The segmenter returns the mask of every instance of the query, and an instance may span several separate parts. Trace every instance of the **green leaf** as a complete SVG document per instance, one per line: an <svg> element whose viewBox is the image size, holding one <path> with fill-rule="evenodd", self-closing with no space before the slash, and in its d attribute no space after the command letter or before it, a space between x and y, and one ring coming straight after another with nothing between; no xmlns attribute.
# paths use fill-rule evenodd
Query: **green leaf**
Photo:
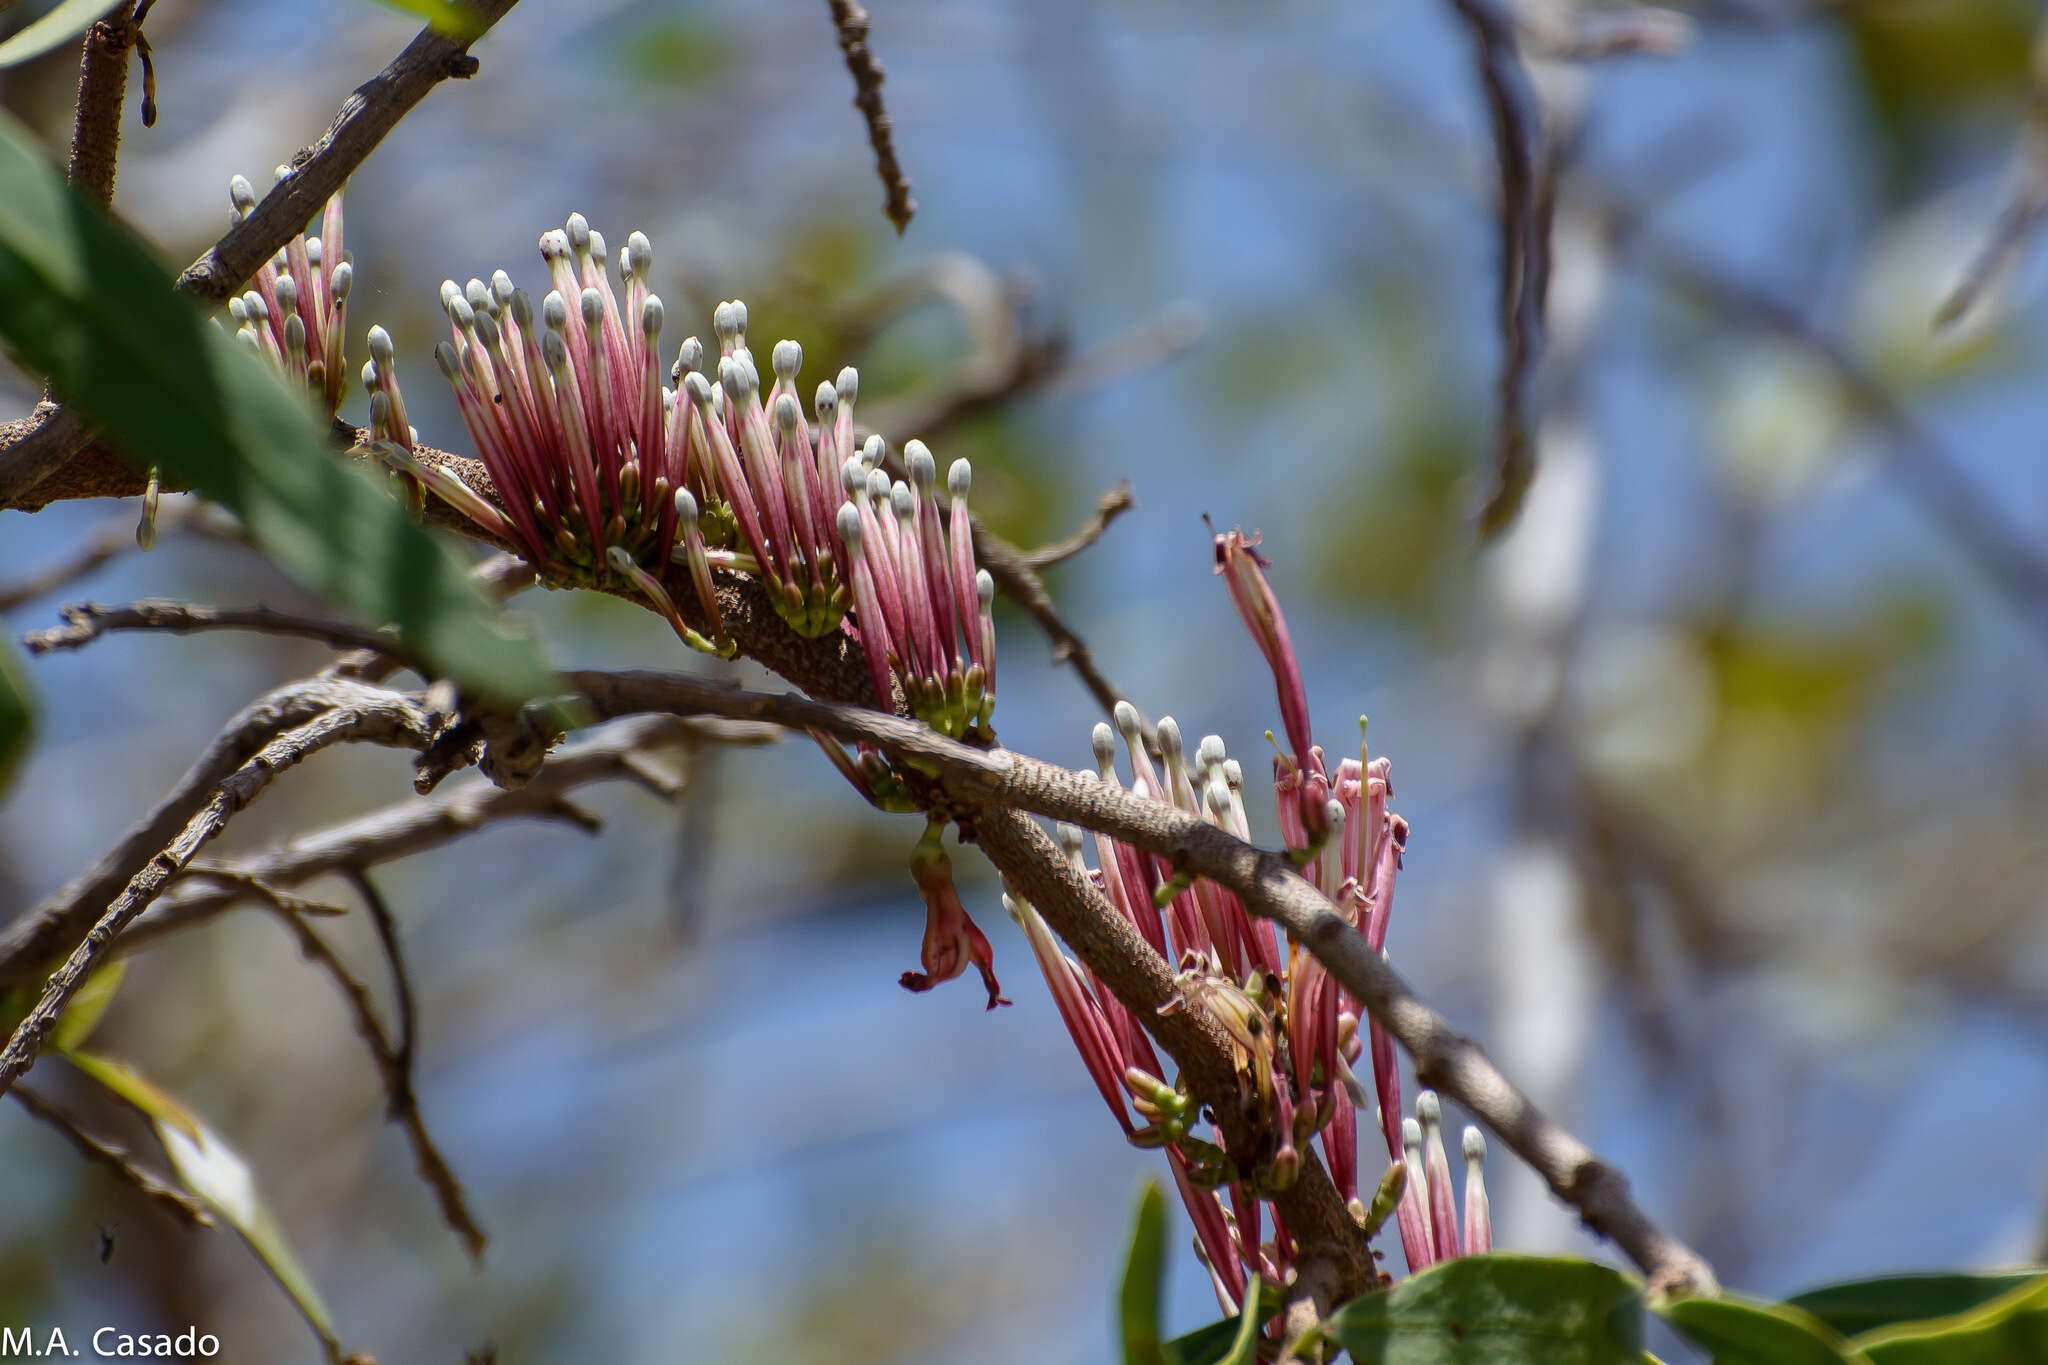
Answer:
<svg viewBox="0 0 2048 1365"><path fill-rule="evenodd" d="M425 665L501 701L516 702L553 689L553 680L529 641L510 638L491 623L494 613L467 582L453 553L412 522L397 502L328 449L306 402L174 292L170 277L140 244L76 197L11 124L0 120L0 334L29 366L47 374L54 388L140 463L154 464L234 511L263 550L301 583L351 606L373 622L393 622Z"/></svg>
<svg viewBox="0 0 2048 1365"><path fill-rule="evenodd" d="M379 0L388 7L418 16L437 32L460 39L473 39L484 31L485 25L481 16L474 10L456 0Z"/></svg>
<svg viewBox="0 0 2048 1365"><path fill-rule="evenodd" d="M1166 1365L1159 1330L1160 1305L1165 1265L1166 1204L1159 1184L1148 1179L1141 1189L1119 1297L1119 1311L1124 1365Z"/></svg>
<svg viewBox="0 0 2048 1365"><path fill-rule="evenodd" d="M94 23L117 7L124 0L64 0L46 14L25 26L0 44L0 69L11 67L39 57L83 33Z"/></svg>
<svg viewBox="0 0 2048 1365"><path fill-rule="evenodd" d="M1714 1365L1853 1365L1869 1365L1865 1357L1845 1345L1840 1336L1819 1319L1798 1308L1725 1296L1716 1298L1683 1298L1652 1305L1652 1310L1709 1353Z"/></svg>
<svg viewBox="0 0 2048 1365"><path fill-rule="evenodd" d="M1642 1303L1636 1284L1617 1270L1583 1260L1493 1254L1449 1260L1343 1306L1326 1325L1325 1334L1343 1345L1360 1365L1641 1365L1643 1357Z"/></svg>
<svg viewBox="0 0 2048 1365"><path fill-rule="evenodd" d="M1924 1321L1898 1323L1854 1338L1850 1344L1861 1349L1873 1365L2001 1365L2048 1360L2048 1273L2012 1288L2006 1293L1967 1311Z"/></svg>
<svg viewBox="0 0 2048 1365"><path fill-rule="evenodd" d="M34 727L34 711L21 658L11 639L0 639L0 792L4 792L10 783L14 770L29 747Z"/></svg>
<svg viewBox="0 0 2048 1365"><path fill-rule="evenodd" d="M1239 1317L1237 1333L1231 1344L1228 1354L1214 1365L1257 1365L1259 1330L1261 1324L1260 1301L1263 1295L1258 1292L1247 1292ZM1260 1287L1261 1281L1254 1280L1252 1287L1255 1291Z"/></svg>
<svg viewBox="0 0 2048 1365"><path fill-rule="evenodd" d="M244 1158L179 1102L125 1063L90 1054L68 1053L67 1060L149 1118L179 1180L240 1233L247 1245L294 1303L325 1348L330 1361L341 1361L342 1351L326 1306L292 1253L284 1235L260 1197L255 1173Z"/></svg>
<svg viewBox="0 0 2048 1365"><path fill-rule="evenodd" d="M56 1022L49 1043L50 1048L59 1053L69 1053L83 1045L112 1001L125 975L127 963L124 958L95 970L81 986Z"/></svg>
<svg viewBox="0 0 2048 1365"><path fill-rule="evenodd" d="M2042 1273L2038 1269L1982 1274L1937 1273L1892 1276L1821 1286L1787 1299L1788 1305L1804 1310L1847 1338L1897 1323L1964 1313L2023 1285L2036 1282Z"/></svg>
<svg viewBox="0 0 2048 1365"><path fill-rule="evenodd" d="M1169 1365L1230 1365L1236 1358L1231 1353L1237 1350L1239 1335L1243 1328L1243 1318L1239 1317L1223 1318L1166 1343L1163 1350ZM1261 1325L1284 1307L1284 1296L1277 1287L1261 1279L1257 1325Z"/></svg>

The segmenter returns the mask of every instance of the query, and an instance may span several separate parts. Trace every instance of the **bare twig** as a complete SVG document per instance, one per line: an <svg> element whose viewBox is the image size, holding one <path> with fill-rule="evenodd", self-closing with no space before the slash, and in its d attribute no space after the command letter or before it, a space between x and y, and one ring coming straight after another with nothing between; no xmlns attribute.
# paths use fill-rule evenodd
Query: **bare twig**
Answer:
<svg viewBox="0 0 2048 1365"><path fill-rule="evenodd" d="M1215 825L1075 772L1007 751L985 752L945 738L907 719L805 698L753 693L677 674L573 673L565 679L602 715L654 710L763 720L867 743L921 771L936 772L948 798L979 810L967 816L983 838L1005 828L1002 809L1011 807L1097 830L1166 858L1175 869L1207 877L1237 893L1250 912L1278 923L1312 952L1414 1058L1419 1080L1462 1103L1543 1177L1554 1193L1576 1208L1588 1227L1622 1247L1658 1288L1712 1293L1716 1282L1710 1267L1694 1252L1658 1227L1633 1201L1624 1176L1550 1119L1488 1061L1480 1047L1417 998L1398 974L1315 888L1298 876L1284 856L1246 844ZM1025 876L1045 877L1005 854L997 865L1018 877L1027 896L1038 893ZM1105 972L1104 980L1124 999L1126 983Z"/></svg>
<svg viewBox="0 0 2048 1365"><path fill-rule="evenodd" d="M85 1129L74 1117L27 1085L17 1085L10 1094L33 1116L57 1131L87 1160L107 1170L190 1230L214 1226L213 1218L193 1196L134 1162L124 1148Z"/></svg>
<svg viewBox="0 0 2048 1365"><path fill-rule="evenodd" d="M182 273L179 290L202 306L218 306L241 287L267 259L296 235L400 120L443 80L472 75L478 66L468 52L470 45L517 2L513 0L475 0L471 7L476 23L475 37L461 38L425 28L385 69L350 93L325 136L295 157L289 176L277 183L257 206ZM90 436L86 426L70 409L44 404L31 418L0 428L0 508L22 505L21 498L83 450ZM106 184L111 192L113 167L109 153Z"/></svg>
<svg viewBox="0 0 2048 1365"><path fill-rule="evenodd" d="M325 874L375 867L453 842L498 821L521 818L564 818L559 803L572 790L601 781L634 780L665 800L677 795L675 784L652 772L645 756L663 749L698 744L761 744L780 734L776 727L720 720L686 719L663 715L635 717L602 727L561 747L527 786L506 791L478 778L455 784L427 798L416 798L293 838L273 848L227 862L204 864L205 876L219 884L198 885L199 863L121 937L119 951L132 952L167 934L209 919L247 898L240 881L258 881L271 888L296 887Z"/></svg>
<svg viewBox="0 0 2048 1365"><path fill-rule="evenodd" d="M1120 480L1117 487L1099 496L1094 514L1076 532L1064 539L1031 551L1019 553L1021 562L1034 573L1040 573L1086 550L1100 539L1114 519L1136 505L1128 480Z"/></svg>
<svg viewBox="0 0 2048 1365"><path fill-rule="evenodd" d="M885 213L900 235L907 229L917 207L894 151L892 123L884 107L881 92L885 79L884 69L868 48L869 15L856 0L828 0L841 52L856 87L855 107L863 114L876 162L876 171L886 191Z"/></svg>
<svg viewBox="0 0 2048 1365"><path fill-rule="evenodd" d="M411 987L399 958L389 911L368 880L359 876L354 879L376 926L390 964L398 1003L400 1037L395 1043L380 1022L368 988L304 919L272 904L277 917L292 933L304 958L333 980L357 1032L377 1067L386 1096L386 1118L400 1126L412 1148L420 1178L433 1191L443 1219L463 1243L472 1260L480 1262L489 1239L471 1214L461 1185L433 1139L418 1108L412 1080L414 1014Z"/></svg>
<svg viewBox="0 0 2048 1365"><path fill-rule="evenodd" d="M1513 521L1533 474L1533 445L1528 420L1531 387L1544 345L1544 312L1548 270L1549 226L1538 195L1536 164L1542 134L1540 114L1516 48L1513 24L1491 0L1448 0L1473 41L1497 153L1500 180L1498 321L1503 351L1499 388L1500 413L1493 466L1479 515L1481 535L1494 536Z"/></svg>
<svg viewBox="0 0 2048 1365"><path fill-rule="evenodd" d="M1933 323L1938 332L1960 322L2008 268L2048 213L2048 20L2035 31L2032 64L2033 79L2027 111L2014 156L2013 185L1985 243L1969 263L1956 286L1938 307Z"/></svg>
<svg viewBox="0 0 2048 1365"><path fill-rule="evenodd" d="M21 641L31 655L80 648L111 632L141 630L180 634L216 630L234 630L315 640L342 649L376 650L390 655L401 652L396 632L366 629L344 622L310 618L263 608L231 610L160 599L147 599L120 606L90 603L62 608L65 626L27 633Z"/></svg>
<svg viewBox="0 0 2048 1365"><path fill-rule="evenodd" d="M0 588L0 615L14 610L91 574L134 545L132 524L126 520L100 528L85 543L66 557Z"/></svg>
<svg viewBox="0 0 2048 1365"><path fill-rule="evenodd" d="M424 747L434 739L430 716L416 700L398 693L377 692L358 704L330 709L271 741L214 789L210 798L169 845L152 855L47 983L39 1002L13 1033L0 1057L0 1095L30 1068L61 1013L118 936L214 836L281 774L318 751L337 743L355 741Z"/></svg>
<svg viewBox="0 0 2048 1365"><path fill-rule="evenodd" d="M0 988L29 985L49 970L54 959L77 943L118 895L210 800L218 787L277 736L335 708L359 705L389 694L338 678L287 683L238 711L168 795L97 862L33 910L8 924L0 936Z"/></svg>
<svg viewBox="0 0 2048 1365"><path fill-rule="evenodd" d="M215 888L261 900L279 910L289 914L319 918L343 917L348 913L345 906L301 897L261 877L215 862L195 859L185 870L178 884L196 880Z"/></svg>

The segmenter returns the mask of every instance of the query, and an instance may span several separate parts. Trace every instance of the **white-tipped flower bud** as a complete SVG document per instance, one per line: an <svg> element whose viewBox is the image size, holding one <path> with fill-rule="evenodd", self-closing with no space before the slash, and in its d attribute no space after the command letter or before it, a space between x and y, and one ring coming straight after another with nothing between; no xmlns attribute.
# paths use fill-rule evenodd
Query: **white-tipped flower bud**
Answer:
<svg viewBox="0 0 2048 1365"><path fill-rule="evenodd" d="M842 401L851 404L857 400L859 379L858 372L854 367L848 366L842 368L835 380L835 387Z"/></svg>
<svg viewBox="0 0 2048 1365"><path fill-rule="evenodd" d="M935 459L923 441L913 439L904 445L904 459L911 483L921 492L927 492L935 488L937 473Z"/></svg>
<svg viewBox="0 0 2048 1365"><path fill-rule="evenodd" d="M778 397L774 406L774 419L777 430L785 436L793 436L801 419L800 409L794 396L786 393Z"/></svg>
<svg viewBox="0 0 2048 1365"><path fill-rule="evenodd" d="M477 336L487 349L495 349L500 343L501 338L498 323L489 311L478 314L475 319L475 328Z"/></svg>
<svg viewBox="0 0 2048 1365"><path fill-rule="evenodd" d="M559 334L566 330L569 316L567 303L559 291L550 291L543 301L542 308L542 320L547 329L552 333Z"/></svg>
<svg viewBox="0 0 2048 1365"><path fill-rule="evenodd" d="M381 377L376 364L373 360L364 362L361 372L361 378L364 389L370 391L376 391L381 389Z"/></svg>
<svg viewBox="0 0 2048 1365"><path fill-rule="evenodd" d="M351 292L353 271L351 263L344 261L334 265L330 281L330 293L337 302L346 300Z"/></svg>
<svg viewBox="0 0 2048 1365"><path fill-rule="evenodd" d="M821 382L816 389L814 397L814 411L820 426L830 425L836 416L838 397L836 389L828 382Z"/></svg>
<svg viewBox="0 0 2048 1365"><path fill-rule="evenodd" d="M631 572L636 566L632 556L621 546L615 544L608 546L606 553L606 561L614 571L630 576Z"/></svg>
<svg viewBox="0 0 2048 1365"><path fill-rule="evenodd" d="M802 348L795 340L783 339L775 343L771 353L771 367L778 379L786 382L793 381L802 364Z"/></svg>
<svg viewBox="0 0 2048 1365"><path fill-rule="evenodd" d="M250 181L244 176L237 174L230 179L230 189L231 201L234 207L244 213L252 211L256 205L257 198Z"/></svg>
<svg viewBox="0 0 2048 1365"><path fill-rule="evenodd" d="M534 329L535 315L530 295L524 289L517 289L512 295L508 308L515 323L522 332L530 334Z"/></svg>
<svg viewBox="0 0 2048 1365"><path fill-rule="evenodd" d="M658 296L650 295L642 305L641 320L641 328L650 345L658 338L663 326L665 315L664 305Z"/></svg>
<svg viewBox="0 0 2048 1365"><path fill-rule="evenodd" d="M1235 759L1228 759L1223 766L1223 770L1226 782L1232 791L1241 791L1243 787L1243 769L1240 761Z"/></svg>
<svg viewBox="0 0 2048 1365"><path fill-rule="evenodd" d="M458 378L459 364L457 355L451 343L444 341L437 344L433 350L433 358L446 379L453 383Z"/></svg>
<svg viewBox="0 0 2048 1365"><path fill-rule="evenodd" d="M515 286L508 273L502 269L494 270L490 283L491 292L501 308L509 306L516 292Z"/></svg>
<svg viewBox="0 0 2048 1365"><path fill-rule="evenodd" d="M1118 731L1135 746L1141 730L1140 716L1135 706L1126 700L1119 700L1113 709L1113 718Z"/></svg>
<svg viewBox="0 0 2048 1365"><path fill-rule="evenodd" d="M295 354L303 352L306 342L306 330L303 318L294 311L286 317L284 342L286 350Z"/></svg>
<svg viewBox="0 0 2048 1365"><path fill-rule="evenodd" d="M545 261L551 262L569 256L571 248L567 234L560 229L552 229L542 234L539 240L539 248Z"/></svg>
<svg viewBox="0 0 2048 1365"><path fill-rule="evenodd" d="M595 288L585 288L580 295L580 309L586 328L595 329L601 325L604 314L603 297Z"/></svg>
<svg viewBox="0 0 2048 1365"><path fill-rule="evenodd" d="M439 291L439 297L445 312L451 306L453 301L461 296L462 292L460 286L452 279L443 279Z"/></svg>
<svg viewBox="0 0 2048 1365"><path fill-rule="evenodd" d="M304 249L309 266L318 267L322 262L324 249L321 238L315 236L309 236L304 239Z"/></svg>
<svg viewBox="0 0 2048 1365"><path fill-rule="evenodd" d="M238 327L247 325L249 316L246 304L240 296L229 299L229 309L232 319L237 323Z"/></svg>
<svg viewBox="0 0 2048 1365"><path fill-rule="evenodd" d="M1169 762L1176 761L1182 750L1182 737L1177 723L1171 716L1161 717L1156 726L1156 731L1161 754Z"/></svg>
<svg viewBox="0 0 2048 1365"><path fill-rule="evenodd" d="M451 321L459 328L465 331L474 329L476 313L465 298L458 296L450 299L447 310Z"/></svg>
<svg viewBox="0 0 2048 1365"><path fill-rule="evenodd" d="M979 569L976 574L976 587L978 601L981 609L985 611L991 608L995 594L995 584L991 573L985 569Z"/></svg>
<svg viewBox="0 0 2048 1365"><path fill-rule="evenodd" d="M972 472L970 462L963 458L955 461L948 471L947 484L950 497L957 501L964 501L968 498L972 480Z"/></svg>
<svg viewBox="0 0 2048 1365"><path fill-rule="evenodd" d="M591 232L587 218L579 212L572 212L565 223L566 239L571 248L580 254L588 249L590 244Z"/></svg>
<svg viewBox="0 0 2048 1365"><path fill-rule="evenodd" d="M837 512L837 527L840 537L850 555L860 553L862 541L862 526L858 510L852 503L842 503Z"/></svg>
<svg viewBox="0 0 2048 1365"><path fill-rule="evenodd" d="M1206 784L1204 790L1204 798L1209 811L1220 821L1227 819L1231 812L1231 799L1228 787L1219 779Z"/></svg>
<svg viewBox="0 0 2048 1365"><path fill-rule="evenodd" d="M891 507L900 522L910 522L915 514L915 503L909 488L905 483L898 481L892 484L890 492Z"/></svg>
<svg viewBox="0 0 2048 1365"><path fill-rule="evenodd" d="M857 500L865 493L867 485L867 472L857 457L850 457L843 462L841 472L842 489L849 498Z"/></svg>
<svg viewBox="0 0 2048 1365"><path fill-rule="evenodd" d="M680 528L685 532L694 532L698 525L700 513L698 503L689 489L677 489L674 500L675 509Z"/></svg>
<svg viewBox="0 0 2048 1365"><path fill-rule="evenodd" d="M1091 733L1091 746L1098 765L1105 774L1113 769L1115 758L1115 733L1106 722L1097 722L1093 727Z"/></svg>
<svg viewBox="0 0 2048 1365"><path fill-rule="evenodd" d="M684 376L684 391L689 400L697 407L708 405L711 400L711 384L702 373L694 370Z"/></svg>
<svg viewBox="0 0 2048 1365"><path fill-rule="evenodd" d="M367 343L371 358L381 370L393 368L395 364L395 349L389 333L380 325L374 325L368 330Z"/></svg>
<svg viewBox="0 0 2048 1365"><path fill-rule="evenodd" d="M541 348L544 362L557 380L566 379L570 367L566 342L560 331L551 330L541 334Z"/></svg>
<svg viewBox="0 0 2048 1365"><path fill-rule="evenodd" d="M692 334L681 343L672 376L679 381L682 374L699 371L703 363L704 348L700 339Z"/></svg>
<svg viewBox="0 0 2048 1365"><path fill-rule="evenodd" d="M1198 766L1205 771L1223 762L1227 756L1224 741L1220 735L1211 734L1205 736L1198 746L1196 758Z"/></svg>
<svg viewBox="0 0 2048 1365"><path fill-rule="evenodd" d="M297 284L293 277L286 275L279 278L276 282L275 288L280 308L287 315L294 313L297 305Z"/></svg>
<svg viewBox="0 0 2048 1365"><path fill-rule="evenodd" d="M488 313L493 309L494 301L488 286L479 278L472 277L466 284L463 296L474 313Z"/></svg>
<svg viewBox="0 0 2048 1365"><path fill-rule="evenodd" d="M266 302L258 292L251 290L243 296L245 309L251 321L256 323L267 322L269 315L269 310Z"/></svg>
<svg viewBox="0 0 2048 1365"><path fill-rule="evenodd" d="M879 469L867 469L866 477L867 481L866 490L871 500L881 507L889 507L891 492L891 483L886 472ZM867 468L863 460L863 469Z"/></svg>
<svg viewBox="0 0 2048 1365"><path fill-rule="evenodd" d="M743 300L735 299L730 302L730 318L733 331L737 344L744 345L745 335L748 325L748 309Z"/></svg>
<svg viewBox="0 0 2048 1365"><path fill-rule="evenodd" d="M1462 1150L1465 1161L1475 1165L1482 1164L1485 1158L1487 1146L1484 1134L1477 1126L1469 1125L1463 1130L1462 1141Z"/></svg>
<svg viewBox="0 0 2048 1365"><path fill-rule="evenodd" d="M601 233L593 228L589 234L589 252L595 265L601 270L607 264L608 258L606 243Z"/></svg>
<svg viewBox="0 0 2048 1365"><path fill-rule="evenodd" d="M880 469L886 454L886 443L879 434L871 434L863 445L860 456L864 464L871 470ZM845 394L843 387L840 393Z"/></svg>

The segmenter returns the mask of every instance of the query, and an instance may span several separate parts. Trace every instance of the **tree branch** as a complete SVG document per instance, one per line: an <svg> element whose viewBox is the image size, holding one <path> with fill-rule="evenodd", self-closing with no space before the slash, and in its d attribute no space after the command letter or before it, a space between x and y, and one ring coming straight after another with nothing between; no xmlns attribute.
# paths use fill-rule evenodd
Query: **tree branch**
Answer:
<svg viewBox="0 0 2048 1365"><path fill-rule="evenodd" d="M83 46L67 180L79 195L103 210L110 206L113 195L130 54L139 27L135 10L125 1L108 17L95 22L87 32Z"/></svg>
<svg viewBox="0 0 2048 1365"><path fill-rule="evenodd" d="M363 689L374 695L350 706L329 709L266 744L251 759L218 784L207 801L169 845L153 854L48 982L37 1005L15 1030L0 1055L0 1095L30 1068L66 1005L106 954L113 941L222 828L285 771L332 744L354 741L424 747L435 737L430 714L414 699L400 694Z"/></svg>
<svg viewBox="0 0 2048 1365"><path fill-rule="evenodd" d="M74 1117L26 1085L17 1085L10 1094L33 1116L57 1131L87 1160L109 1171L189 1230L214 1226L214 1219L193 1196L134 1162L124 1148L85 1129Z"/></svg>
<svg viewBox="0 0 2048 1365"><path fill-rule="evenodd" d="M160 599L145 599L119 607L93 603L64 607L60 613L66 625L25 634L21 643L34 655L80 648L111 632L141 630L186 634L199 631L236 630L319 641L343 649L363 649L398 655L402 650L396 633L388 630L370 630L343 622L304 617L260 607L247 610L229 610Z"/></svg>
<svg viewBox="0 0 2048 1365"><path fill-rule="evenodd" d="M856 88L855 107L863 114L876 162L876 171L886 191L885 213L900 235L906 230L916 210L915 197L894 153L892 124L883 104L881 92L886 74L867 46L869 16L857 0L827 0L847 70L853 76Z"/></svg>
<svg viewBox="0 0 2048 1365"><path fill-rule="evenodd" d="M1027 897L1043 893L1049 873L1010 856L1028 840L999 812L1007 806L1096 830L1165 857L1177 869L1203 876L1236 892L1250 912L1281 924L1316 957L1413 1056L1419 1080L1461 1103L1536 1171L1594 1232L1615 1242L1659 1288L1714 1293L1716 1279L1703 1258L1659 1228L1632 1200L1625 1176L1548 1118L1488 1060L1477 1044L1428 1007L1322 895L1296 874L1285 857L1244 843L1215 825L1078 773L1007 751L985 752L951 740L909 720L806 698L753 693L702 680L660 673L569 673L565 680L605 716L648 710L757 719L870 743L911 768L934 774L948 797L970 808L974 828L996 831L998 867L1011 863ZM1106 932L1075 923L1078 934ZM1117 978L1103 977L1123 997ZM1144 996L1126 1002L1142 1010Z"/></svg>
<svg viewBox="0 0 2048 1365"><path fill-rule="evenodd" d="M1023 565L1033 573L1040 573L1081 553L1099 541L1112 521L1136 504L1128 480L1120 480L1117 486L1099 497L1094 513L1076 532L1066 538L1027 552L1020 552L1019 558Z"/></svg>
<svg viewBox="0 0 2048 1365"><path fill-rule="evenodd" d="M1548 280L1549 223L1537 185L1536 163L1541 139L1541 117L1517 51L1513 24L1492 0L1448 0L1472 38L1499 162L1500 196L1498 205L1499 255L1498 321L1503 351L1499 388L1500 411L1493 467L1479 515L1481 535L1494 536L1513 521L1533 474L1533 442L1527 419L1533 376L1544 346L1544 311Z"/></svg>
<svg viewBox="0 0 2048 1365"><path fill-rule="evenodd" d="M472 43L511 8L516 0L472 0L477 34L465 39L424 28L385 69L355 89L343 103L327 133L311 147L298 153L286 178L276 184L249 215L234 226L180 275L178 289L202 307L217 307L239 290L263 263L296 236L402 118L444 79L473 75L478 63L467 52ZM85 424L69 409L45 404L30 418L0 428L0 508L23 506L22 497L56 473L86 447L90 436ZM113 163L109 151L105 180L111 192Z"/></svg>

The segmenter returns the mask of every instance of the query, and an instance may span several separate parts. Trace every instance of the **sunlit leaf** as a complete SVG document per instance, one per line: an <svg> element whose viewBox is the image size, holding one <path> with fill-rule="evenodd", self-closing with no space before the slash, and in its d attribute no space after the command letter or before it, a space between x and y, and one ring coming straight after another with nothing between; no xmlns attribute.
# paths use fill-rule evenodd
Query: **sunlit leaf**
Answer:
<svg viewBox="0 0 2048 1365"><path fill-rule="evenodd" d="M1868 1365L1863 1356L1847 1348L1833 1329L1802 1310L1784 1305L1751 1302L1732 1295L1715 1298L1685 1298L1652 1305L1653 1311L1710 1354L1713 1365L1853 1365Z"/></svg>
<svg viewBox="0 0 2048 1365"><path fill-rule="evenodd" d="M293 1302L334 1362L343 1355L327 1308L296 1259L260 1194L255 1173L246 1160L181 1103L125 1063L90 1054L68 1053L67 1060L149 1118L177 1176L191 1192L233 1227Z"/></svg>
<svg viewBox="0 0 2048 1365"><path fill-rule="evenodd" d="M1166 1203L1158 1183L1147 1180L1140 1193L1119 1296L1120 1328L1124 1365L1166 1365L1158 1326L1165 1264Z"/></svg>
<svg viewBox="0 0 2048 1365"><path fill-rule="evenodd" d="M1918 1274L1881 1277L1818 1287L1787 1299L1788 1305L1803 1310L1843 1335L1851 1337L1890 1325L1966 1313L2023 1285L2037 1283L2042 1273L2036 1269L1983 1274Z"/></svg>
<svg viewBox="0 0 2048 1365"><path fill-rule="evenodd" d="M471 39L482 33L485 26L481 15L459 0L378 0L385 6L417 16L436 31L460 39Z"/></svg>
<svg viewBox="0 0 2048 1365"><path fill-rule="evenodd" d="M0 70L37 58L82 34L94 23L117 7L124 0L64 0L46 14L27 25L0 44Z"/></svg>
<svg viewBox="0 0 2048 1365"><path fill-rule="evenodd" d="M2043 1274L1967 1311L1931 1320L1899 1323L1854 1338L1850 1344L1861 1349L1873 1365L2001 1365L2048 1360L2048 1274Z"/></svg>
<svg viewBox="0 0 2048 1365"><path fill-rule="evenodd" d="M1493 1254L1450 1260L1345 1305L1330 1320L1325 1331L1364 1365L1640 1365L1643 1355L1643 1308L1636 1284L1615 1269L1582 1260Z"/></svg>
<svg viewBox="0 0 2048 1365"><path fill-rule="evenodd" d="M0 334L24 361L138 461L157 465L236 513L261 549L306 586L348 604L373 622L392 622L427 665L502 701L522 700L550 689L553 681L530 643L502 633L450 550L411 521L397 502L327 449L309 407L173 290L171 278L140 244L74 196L11 123L0 122Z"/></svg>
<svg viewBox="0 0 2048 1365"><path fill-rule="evenodd" d="M1240 1340L1244 1327L1244 1316L1224 1318L1167 1342L1163 1349L1169 1365L1230 1365L1240 1357L1233 1354L1241 1349ZM1252 1341L1254 1351L1257 1341L1255 1329L1283 1308L1283 1295L1276 1286L1260 1280L1259 1308Z"/></svg>
<svg viewBox="0 0 2048 1365"><path fill-rule="evenodd" d="M114 961L94 971L76 993L56 1022L48 1044L53 1051L67 1053L84 1045L113 999L125 975L127 964L124 959Z"/></svg>

